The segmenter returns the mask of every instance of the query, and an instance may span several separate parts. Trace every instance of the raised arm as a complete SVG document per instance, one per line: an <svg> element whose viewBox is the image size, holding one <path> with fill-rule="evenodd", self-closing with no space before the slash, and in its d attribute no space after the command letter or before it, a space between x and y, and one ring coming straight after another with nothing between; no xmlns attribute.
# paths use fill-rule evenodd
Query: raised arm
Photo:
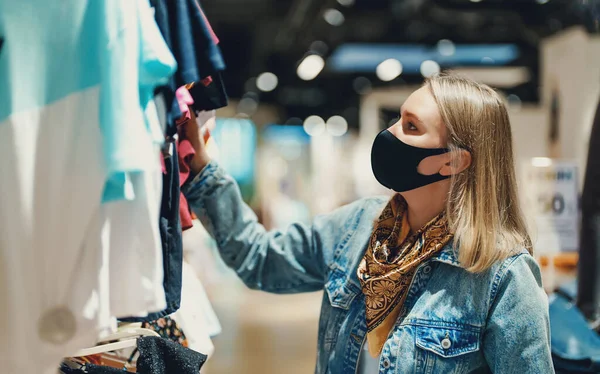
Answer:
<svg viewBox="0 0 600 374"><path fill-rule="evenodd" d="M340 208L329 214L316 217L311 225L294 224L284 231L268 231L258 222L255 213L243 202L237 183L214 162L210 162L193 180L184 187L184 193L190 205L216 242L222 257L226 264L234 269L248 287L275 293L293 293L319 290L323 288L326 275L328 261L343 238L351 233L352 228L350 222L357 222L357 215L361 213L361 201Z"/></svg>

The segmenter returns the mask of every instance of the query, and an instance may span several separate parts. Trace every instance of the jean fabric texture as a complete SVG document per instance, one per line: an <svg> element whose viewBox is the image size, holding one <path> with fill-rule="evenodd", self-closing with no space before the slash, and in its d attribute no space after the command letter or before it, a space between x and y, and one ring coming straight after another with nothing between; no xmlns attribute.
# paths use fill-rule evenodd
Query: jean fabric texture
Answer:
<svg viewBox="0 0 600 374"><path fill-rule="evenodd" d="M171 144L174 153L165 159L166 173L163 173L163 191L161 211L159 224L161 237L163 245L164 277L163 285L167 303L167 307L164 311L152 314L144 320L149 321L166 316L175 312L179 309L181 301L182 278L183 252L181 228L179 217L179 201L180 195L178 159L177 150L175 144Z"/></svg>
<svg viewBox="0 0 600 374"><path fill-rule="evenodd" d="M365 302L356 273L371 234L374 222L387 202L388 198L370 198L360 200L314 219L312 225L294 224L285 231L267 231L259 224L253 211L243 202L238 186L216 163L212 162L182 188L193 210L216 241L223 259L250 288L281 294L289 294L324 290L319 325L316 374L357 372L359 355L366 336ZM553 367L550 349L550 335L547 297L541 286L540 270L533 258L525 251L501 262L482 274L472 274L461 268L455 255L453 245L449 244L433 258L419 266L411 284L405 304L379 358L379 373L392 373L553 373Z"/></svg>

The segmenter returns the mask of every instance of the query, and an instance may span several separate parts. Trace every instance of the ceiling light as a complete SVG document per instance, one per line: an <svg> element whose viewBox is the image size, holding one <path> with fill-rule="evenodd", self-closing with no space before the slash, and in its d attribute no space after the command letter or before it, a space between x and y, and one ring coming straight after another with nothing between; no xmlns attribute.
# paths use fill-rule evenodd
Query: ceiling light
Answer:
<svg viewBox="0 0 600 374"><path fill-rule="evenodd" d="M340 5L348 7L352 6L355 2L355 0L337 0L337 1Z"/></svg>
<svg viewBox="0 0 600 374"><path fill-rule="evenodd" d="M481 83L484 83L493 87L500 88L508 88L517 86L525 83L531 80L531 73L527 67L512 66L500 67L491 66L487 67L477 66L478 67L466 68L454 68L453 71L459 74Z"/></svg>
<svg viewBox="0 0 600 374"><path fill-rule="evenodd" d="M323 15L324 18L326 22L333 26L339 26L343 24L345 20L344 16L339 10L331 8L326 10L325 11Z"/></svg>
<svg viewBox="0 0 600 374"><path fill-rule="evenodd" d="M250 115L254 114L258 107L258 101L251 97L244 97L239 101L238 106L238 110L237 108L238 113L244 113Z"/></svg>
<svg viewBox="0 0 600 374"><path fill-rule="evenodd" d="M259 75L256 81L256 85L258 89L264 92L268 92L272 91L277 87L278 83L278 79L276 75L270 72L266 72Z"/></svg>
<svg viewBox="0 0 600 374"><path fill-rule="evenodd" d="M441 69L439 64L436 62L432 60L427 60L423 61L420 67L420 71L422 75L426 78L427 78L439 73Z"/></svg>
<svg viewBox="0 0 600 374"><path fill-rule="evenodd" d="M379 64L376 69L376 74L380 80L385 81L391 81L399 76L402 72L402 64L398 60L394 59L387 59Z"/></svg>
<svg viewBox="0 0 600 374"><path fill-rule="evenodd" d="M257 79L254 77L250 78L245 82L245 83L244 87L245 91L255 91L257 87L256 88L256 83Z"/></svg>
<svg viewBox="0 0 600 374"><path fill-rule="evenodd" d="M510 108L517 111L521 109L522 107L522 101L519 96L518 96L514 94L511 94L507 96L507 101Z"/></svg>
<svg viewBox="0 0 600 374"><path fill-rule="evenodd" d="M299 118L295 117L291 117L293 118L289 118L285 123L287 125L302 125L303 123L303 121Z"/></svg>
<svg viewBox="0 0 600 374"><path fill-rule="evenodd" d="M308 135L313 136L317 136L321 134L325 131L325 121L320 116L313 115L306 118L303 125L304 129Z"/></svg>
<svg viewBox="0 0 600 374"><path fill-rule="evenodd" d="M439 54L443 56L451 56L455 54L456 48L453 42L447 39L441 39L437 44L437 49Z"/></svg>
<svg viewBox="0 0 600 374"><path fill-rule="evenodd" d="M306 81L312 80L317 77L319 73L323 70L325 63L324 59L320 56L312 54L306 57L299 65L297 69L297 75L302 79Z"/></svg>
<svg viewBox="0 0 600 374"><path fill-rule="evenodd" d="M481 0L470 0L471 2L476 3L483 1Z"/></svg>
<svg viewBox="0 0 600 374"><path fill-rule="evenodd" d="M309 48L310 51L320 55L325 55L329 49L327 44L322 41L318 40L311 43L311 44Z"/></svg>
<svg viewBox="0 0 600 374"><path fill-rule="evenodd" d="M544 4L548 3L549 0L536 0L538 4Z"/></svg>
<svg viewBox="0 0 600 374"><path fill-rule="evenodd" d="M371 82L368 78L364 77L358 77L353 80L353 87L355 91L359 94L365 94L371 91L372 86Z"/></svg>
<svg viewBox="0 0 600 374"><path fill-rule="evenodd" d="M532 166L537 167L548 167L552 166L553 162L551 158L545 157L533 157L531 161Z"/></svg>
<svg viewBox="0 0 600 374"><path fill-rule="evenodd" d="M337 115L331 117L327 120L326 127L328 133L333 136L343 136L347 132L348 128L348 124L345 118L341 116Z"/></svg>

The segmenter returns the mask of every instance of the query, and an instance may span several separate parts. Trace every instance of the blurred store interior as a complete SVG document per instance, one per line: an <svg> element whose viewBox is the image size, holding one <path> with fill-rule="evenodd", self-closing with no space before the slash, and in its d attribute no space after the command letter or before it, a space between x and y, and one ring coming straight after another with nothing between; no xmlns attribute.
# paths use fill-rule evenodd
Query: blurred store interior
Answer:
<svg viewBox="0 0 600 374"><path fill-rule="evenodd" d="M237 179L245 198L268 229L285 229L291 222L304 221L361 197L390 193L377 183L370 169L370 149L374 136L396 120L400 105L425 77L449 68L494 87L504 95L509 107L523 199L528 205L534 226L540 203L525 183L530 167L540 167L562 159L577 172L573 184L577 197L583 186L590 131L600 95L600 2L591 0L203 0L202 5L218 37L227 68L224 78L230 106L217 111L217 122L209 142L209 152ZM184 246L195 246L190 257L196 256L201 276L223 329L213 340L215 351L203 370L207 374L306 373L314 369L321 294L274 295L248 290L224 264L199 224L184 233ZM534 237L538 238L537 254L544 267L545 286L549 292L576 277L578 240L534 230ZM572 208L573 230L578 235L578 198L565 202Z"/></svg>

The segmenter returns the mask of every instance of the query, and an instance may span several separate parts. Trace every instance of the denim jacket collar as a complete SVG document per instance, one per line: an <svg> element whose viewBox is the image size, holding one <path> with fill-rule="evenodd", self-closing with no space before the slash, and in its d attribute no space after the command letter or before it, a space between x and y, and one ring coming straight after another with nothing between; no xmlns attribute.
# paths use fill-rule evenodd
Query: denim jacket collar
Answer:
<svg viewBox="0 0 600 374"><path fill-rule="evenodd" d="M452 240L437 254L430 260L444 263L458 267L462 267L457 257L457 252L456 254L455 248ZM530 254L524 247L518 251L515 252L515 255L520 254Z"/></svg>
<svg viewBox="0 0 600 374"><path fill-rule="evenodd" d="M453 244L454 243L450 242L437 254L431 260L444 263L458 267L461 267L460 263L457 258L456 255Z"/></svg>

